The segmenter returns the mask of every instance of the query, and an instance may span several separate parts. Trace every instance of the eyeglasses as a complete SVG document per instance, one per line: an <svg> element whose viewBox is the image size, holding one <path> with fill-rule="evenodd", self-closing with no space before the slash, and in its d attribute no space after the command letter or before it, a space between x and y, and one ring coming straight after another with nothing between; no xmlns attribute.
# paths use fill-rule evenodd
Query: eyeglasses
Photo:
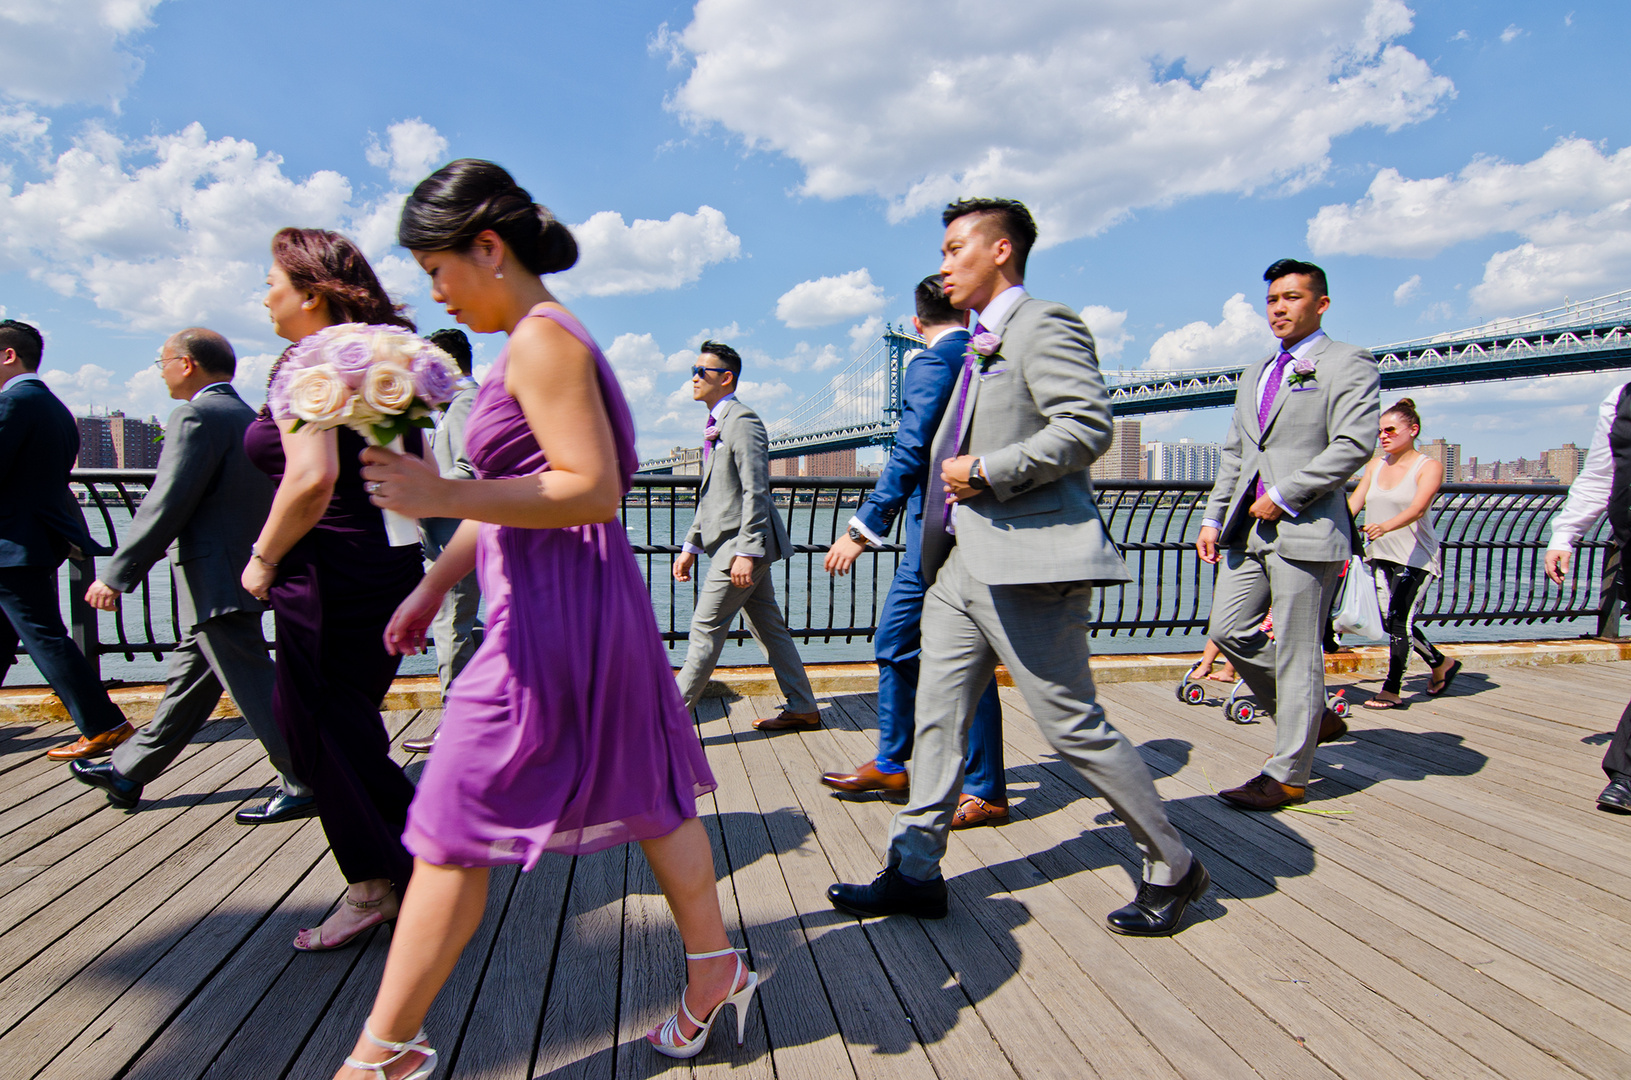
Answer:
<svg viewBox="0 0 1631 1080"><path fill-rule="evenodd" d="M153 361L154 366L158 368L162 371L165 365L169 362L179 360L187 359L187 357L181 356L166 356L161 354L158 358Z"/></svg>
<svg viewBox="0 0 1631 1080"><path fill-rule="evenodd" d="M699 365L692 367L691 372L693 377L702 378L706 378L706 373L712 372L719 373L729 372L731 369L716 367L706 367Z"/></svg>
<svg viewBox="0 0 1631 1080"><path fill-rule="evenodd" d="M1401 433L1401 429L1393 426L1389 426L1380 428L1380 435L1391 436L1396 435Z"/></svg>

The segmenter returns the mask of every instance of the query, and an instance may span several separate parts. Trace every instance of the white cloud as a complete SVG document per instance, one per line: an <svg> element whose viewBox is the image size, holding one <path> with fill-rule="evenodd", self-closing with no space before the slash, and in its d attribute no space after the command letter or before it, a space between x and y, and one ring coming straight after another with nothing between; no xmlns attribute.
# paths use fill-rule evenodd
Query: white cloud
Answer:
<svg viewBox="0 0 1631 1080"><path fill-rule="evenodd" d="M1115 311L1103 305L1089 305L1081 310L1080 316L1093 335L1097 354L1100 360L1112 359L1120 355L1127 343L1132 340L1132 335L1125 330L1125 323L1128 315L1128 311Z"/></svg>
<svg viewBox="0 0 1631 1080"><path fill-rule="evenodd" d="M385 144L381 144L377 135L371 132L365 150L366 159L373 166L387 170L392 184L411 187L443 163L449 142L432 126L418 117L392 124L387 128Z"/></svg>
<svg viewBox="0 0 1631 1080"><path fill-rule="evenodd" d="M962 194L1001 194L1026 199L1040 218L1043 245L1104 229L1137 209L1204 194L1306 184L1324 173L1331 140L1362 127L1396 128L1429 117L1454 86L1394 40L1411 29L1411 13L1401 0L1337 0L1280 11L1269 37L1253 5L1180 0L1158 5L1045 3L1010 5L997 20L977 1L883 3L843 0L815 7L764 0L701 0L679 40L692 64L669 105L699 130L716 124L754 150L784 154L804 168L802 193L828 199L871 194L887 200L891 220L905 219Z"/></svg>
<svg viewBox="0 0 1631 1080"><path fill-rule="evenodd" d="M0 96L48 105L82 102L116 102L142 71L142 61L124 47L130 38L151 26L149 15L161 0L8 0L0 5Z"/></svg>
<svg viewBox="0 0 1631 1080"><path fill-rule="evenodd" d="M1323 207L1308 225L1308 242L1314 253L1430 257L1455 244L1513 232L1525 240L1520 246L1495 253L1486 263L1483 282L1470 293L1481 310L1506 312L1571 296L1579 297L1618 286L1631 271L1631 146L1606 156L1593 142L1568 137L1534 160L1520 165L1480 156L1455 175L1408 180L1393 169L1380 170L1360 201Z"/></svg>
<svg viewBox="0 0 1631 1080"><path fill-rule="evenodd" d="M1394 291L1393 295L1394 303L1398 306L1402 306L1407 303L1418 294L1422 280L1420 274L1415 274L1398 286Z"/></svg>
<svg viewBox="0 0 1631 1080"><path fill-rule="evenodd" d="M1237 293L1223 304L1221 321L1215 325L1202 321L1193 322L1164 334L1153 343L1143 368L1159 370L1178 370L1216 367L1248 363L1259 358L1274 347L1275 339L1264 316L1246 301L1243 293Z"/></svg>
<svg viewBox="0 0 1631 1080"><path fill-rule="evenodd" d="M28 146L42 141L49 128L49 121L25 106L0 107L0 140L16 146Z"/></svg>
<svg viewBox="0 0 1631 1080"><path fill-rule="evenodd" d="M883 328L883 319L879 316L875 315L851 327L847 333L850 340L852 351L858 353L877 339Z"/></svg>
<svg viewBox="0 0 1631 1080"><path fill-rule="evenodd" d="M688 340L688 347L694 351L703 342L709 340L730 344L740 338L748 336L751 331L744 331L734 319L729 325L717 328L699 330Z"/></svg>
<svg viewBox="0 0 1631 1080"><path fill-rule="evenodd" d="M724 213L704 204L694 214L676 213L666 220L637 219L629 224L615 211L601 211L582 224L571 226L581 251L579 261L572 269L550 281L564 293L598 296L627 295L677 288L698 279L707 266L740 257L741 241L728 229Z"/></svg>
<svg viewBox="0 0 1631 1080"><path fill-rule="evenodd" d="M825 371L844 362L846 357L831 343L815 346L800 340L787 355L778 357L757 349L744 350L745 362L756 368L761 366L781 369L792 372Z"/></svg>
<svg viewBox="0 0 1631 1080"><path fill-rule="evenodd" d="M886 301L881 286L873 283L866 267L840 275L829 276L803 282L784 293L777 301L776 316L788 327L796 329L818 327L877 312L882 309Z"/></svg>
<svg viewBox="0 0 1631 1080"><path fill-rule="evenodd" d="M1510 24L1500 35L1500 40L1504 43L1510 43L1527 33L1515 24Z"/></svg>

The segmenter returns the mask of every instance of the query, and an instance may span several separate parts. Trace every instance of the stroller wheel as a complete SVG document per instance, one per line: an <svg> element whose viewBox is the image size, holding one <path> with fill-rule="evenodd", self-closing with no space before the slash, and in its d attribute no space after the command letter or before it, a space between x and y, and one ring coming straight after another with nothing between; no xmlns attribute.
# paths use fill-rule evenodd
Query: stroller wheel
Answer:
<svg viewBox="0 0 1631 1080"><path fill-rule="evenodd" d="M1193 706L1202 704L1205 698L1205 689L1199 683L1186 682L1178 688L1177 696L1181 702Z"/></svg>
<svg viewBox="0 0 1631 1080"><path fill-rule="evenodd" d="M1235 700L1228 705L1227 714L1229 719L1238 724L1249 724L1255 722L1256 710L1252 703L1244 700Z"/></svg>

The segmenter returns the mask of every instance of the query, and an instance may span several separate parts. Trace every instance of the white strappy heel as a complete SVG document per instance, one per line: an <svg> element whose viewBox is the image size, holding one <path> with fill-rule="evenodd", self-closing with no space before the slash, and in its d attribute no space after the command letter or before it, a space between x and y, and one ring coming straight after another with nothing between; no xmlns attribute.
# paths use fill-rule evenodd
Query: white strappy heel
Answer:
<svg viewBox="0 0 1631 1080"><path fill-rule="evenodd" d="M416 1069L399 1080L422 1080L430 1075L435 1065L436 1051L426 1041L425 1033L421 1030L413 1039L406 1042L392 1042L381 1039L374 1035L365 1023L362 1034L374 1045L395 1052L382 1062L363 1062L349 1056L345 1060L345 1065L359 1071L372 1073L376 1080L387 1080L385 1069L410 1053L424 1055L425 1061Z"/></svg>
<svg viewBox="0 0 1631 1080"><path fill-rule="evenodd" d="M747 1009L759 982L757 973L747 969L739 955L743 950L730 948L702 954L685 953L687 960L704 960L729 955L736 956L737 968L732 977L732 987L745 971L748 977L741 989L736 989L713 1010L704 1021L693 1016L686 1005L683 992L678 1012L670 1017L658 1030L654 1039L648 1035L648 1042L660 1053L673 1058L687 1059L696 1056L705 1046L713 1024L727 1005L734 1007L737 1030L737 1045L743 1044ZM689 1040L683 1039L679 1029L681 1014L700 1030Z"/></svg>

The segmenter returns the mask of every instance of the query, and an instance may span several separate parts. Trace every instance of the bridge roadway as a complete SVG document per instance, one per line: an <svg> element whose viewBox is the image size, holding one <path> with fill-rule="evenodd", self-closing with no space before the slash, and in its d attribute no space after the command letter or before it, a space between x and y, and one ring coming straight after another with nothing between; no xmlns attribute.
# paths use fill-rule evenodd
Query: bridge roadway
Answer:
<svg viewBox="0 0 1631 1080"><path fill-rule="evenodd" d="M1167 683L1122 683L1102 689L1111 716L1139 745L1178 824L1210 869L1216 886L1174 939L1134 940L1107 934L1101 918L1131 893L1132 840L1093 792L1049 755L1012 690L1004 690L1012 823L953 835L945 864L954 908L946 921L854 920L829 909L822 892L833 879L867 880L876 872L892 806L868 797L844 802L816 784L817 773L866 759L875 744L874 696L858 692L823 699L824 729L767 738L749 726L773 701L705 699L697 727L720 785L700 806L714 842L730 933L765 980L739 1050L719 1035L693 1066L656 1057L638 1040L673 1007L684 974L680 946L642 856L626 848L494 872L486 919L426 1023L442 1055L436 1077L882 1077L888 1080L1153 1077L1171 1080L1470 1078L1606 1080L1631 1076L1631 888L1624 868L1631 821L1594 810L1603 741L1631 690L1631 662L1467 672L1444 698L1415 697L1408 711L1358 712L1348 738L1320 749L1309 811L1252 816L1223 806L1214 788L1253 774L1273 739L1269 726L1232 726L1215 706L1182 707ZM362 1024L380 976L390 930L334 954L295 955L287 942L336 904L343 887L316 821L242 829L232 812L269 794L274 774L239 721L219 720L149 789L139 811L120 814L41 753L72 736L67 726L9 722L0 737L0 1073L10 1080L177 1080L331 1076ZM437 715L418 711L386 715L392 739L428 733Z"/></svg>

